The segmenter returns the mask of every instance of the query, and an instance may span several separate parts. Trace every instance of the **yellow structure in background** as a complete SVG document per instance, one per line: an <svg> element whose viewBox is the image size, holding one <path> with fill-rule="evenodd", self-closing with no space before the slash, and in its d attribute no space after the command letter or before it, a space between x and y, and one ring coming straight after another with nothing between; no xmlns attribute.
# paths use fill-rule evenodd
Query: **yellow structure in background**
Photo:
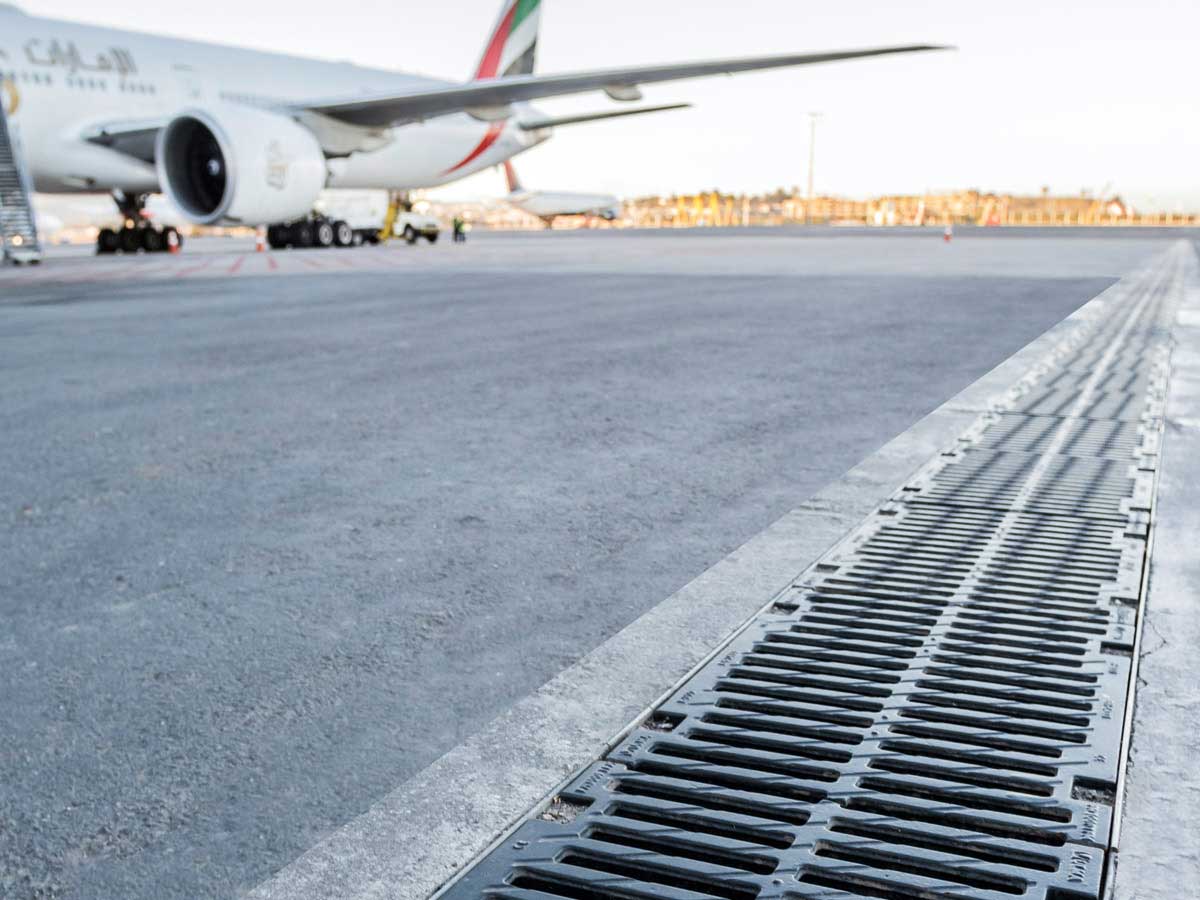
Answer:
<svg viewBox="0 0 1200 900"><path fill-rule="evenodd" d="M798 193L781 191L763 196L728 195L717 192L633 199L624 203L624 225L635 227L773 226L809 222L823 224L856 224L877 226L971 224L986 226L1191 226L1200 224L1200 217L1194 214L1144 213L1136 212L1119 197L1092 196L1086 192L1076 196L1053 196L1047 191L1035 196L988 193L972 190L958 192L881 196L863 200L826 196L815 196L810 203Z"/></svg>
<svg viewBox="0 0 1200 900"><path fill-rule="evenodd" d="M690 194L643 197L624 201L621 217L611 223L595 217L562 217L554 222L555 229L592 228L642 228L765 227L813 223L821 225L914 226L976 225L981 226L1165 226L1184 227L1200 225L1200 214L1138 212L1117 196L1107 196L1107 187L1094 195L1086 191L1074 196L1051 195L1047 189L1034 196L992 193L973 190L919 194L900 194L861 199L827 196L815 196L810 203L797 189L762 195L729 194L714 190ZM459 214L479 226L508 230L543 229L543 221L506 205L434 203L431 212L444 220Z"/></svg>

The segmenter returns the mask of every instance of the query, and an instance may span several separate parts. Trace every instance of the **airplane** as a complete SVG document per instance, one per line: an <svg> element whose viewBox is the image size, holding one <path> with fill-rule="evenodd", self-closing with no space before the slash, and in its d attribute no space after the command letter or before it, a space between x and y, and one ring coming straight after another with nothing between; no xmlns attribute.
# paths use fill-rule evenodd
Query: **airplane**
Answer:
<svg viewBox="0 0 1200 900"><path fill-rule="evenodd" d="M541 218L547 227L551 227L555 218L559 216L598 216L608 221L614 221L620 213L620 202L614 195L550 191L535 191L524 188L521 184L511 161L506 160L503 165L509 190L505 200L512 205L530 214Z"/></svg>
<svg viewBox="0 0 1200 900"><path fill-rule="evenodd" d="M533 100L599 91L618 103L642 100L641 85L707 76L866 58L947 48L923 44L735 58L686 63L630 66L552 74L534 74L541 0L504 0L470 81L460 82L37 17L0 1L0 66L10 126L15 126L35 190L50 193L111 193L125 224L119 231L101 230L97 250L157 251L178 240L178 231L149 224L143 215L147 196L161 191L191 224L277 225L309 217L322 188L422 189L449 183L509 159L549 139L555 128L677 108L677 103L552 117L536 110ZM335 228L307 229L322 246L336 241Z"/></svg>

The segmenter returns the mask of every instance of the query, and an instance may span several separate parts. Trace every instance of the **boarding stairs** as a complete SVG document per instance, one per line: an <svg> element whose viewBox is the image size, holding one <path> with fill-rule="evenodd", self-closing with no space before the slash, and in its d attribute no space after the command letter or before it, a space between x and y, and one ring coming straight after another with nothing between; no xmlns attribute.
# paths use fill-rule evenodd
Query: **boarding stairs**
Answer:
<svg viewBox="0 0 1200 900"><path fill-rule="evenodd" d="M37 233L34 213L30 200L30 183L23 165L18 144L10 127L2 96L0 94L0 260L19 264L40 262L42 252Z"/></svg>

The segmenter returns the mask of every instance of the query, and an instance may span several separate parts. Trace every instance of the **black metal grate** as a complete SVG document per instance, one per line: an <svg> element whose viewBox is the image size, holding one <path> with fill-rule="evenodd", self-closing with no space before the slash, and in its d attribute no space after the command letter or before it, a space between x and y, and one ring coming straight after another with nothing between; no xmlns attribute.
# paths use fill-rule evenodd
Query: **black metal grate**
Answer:
<svg viewBox="0 0 1200 900"><path fill-rule="evenodd" d="M1091 326L1092 342L1066 347L1006 409L986 418L825 556L613 750L578 776L541 817L528 821L447 890L449 897L530 900L857 897L909 900L1075 899L1099 897L1112 814L1160 421L1154 407L1165 391L1164 282L1148 280Z"/></svg>

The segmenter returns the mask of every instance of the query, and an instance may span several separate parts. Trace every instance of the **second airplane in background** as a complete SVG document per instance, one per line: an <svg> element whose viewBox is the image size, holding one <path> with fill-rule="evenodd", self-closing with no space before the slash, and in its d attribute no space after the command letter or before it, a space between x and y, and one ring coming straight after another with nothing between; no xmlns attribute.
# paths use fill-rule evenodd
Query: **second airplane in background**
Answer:
<svg viewBox="0 0 1200 900"><path fill-rule="evenodd" d="M555 218L562 216L595 216L613 222L620 214L620 202L615 196L606 194L594 194L573 192L530 190L522 187L511 161L505 161L504 167L509 193L505 198L509 204L541 219L550 228Z"/></svg>

